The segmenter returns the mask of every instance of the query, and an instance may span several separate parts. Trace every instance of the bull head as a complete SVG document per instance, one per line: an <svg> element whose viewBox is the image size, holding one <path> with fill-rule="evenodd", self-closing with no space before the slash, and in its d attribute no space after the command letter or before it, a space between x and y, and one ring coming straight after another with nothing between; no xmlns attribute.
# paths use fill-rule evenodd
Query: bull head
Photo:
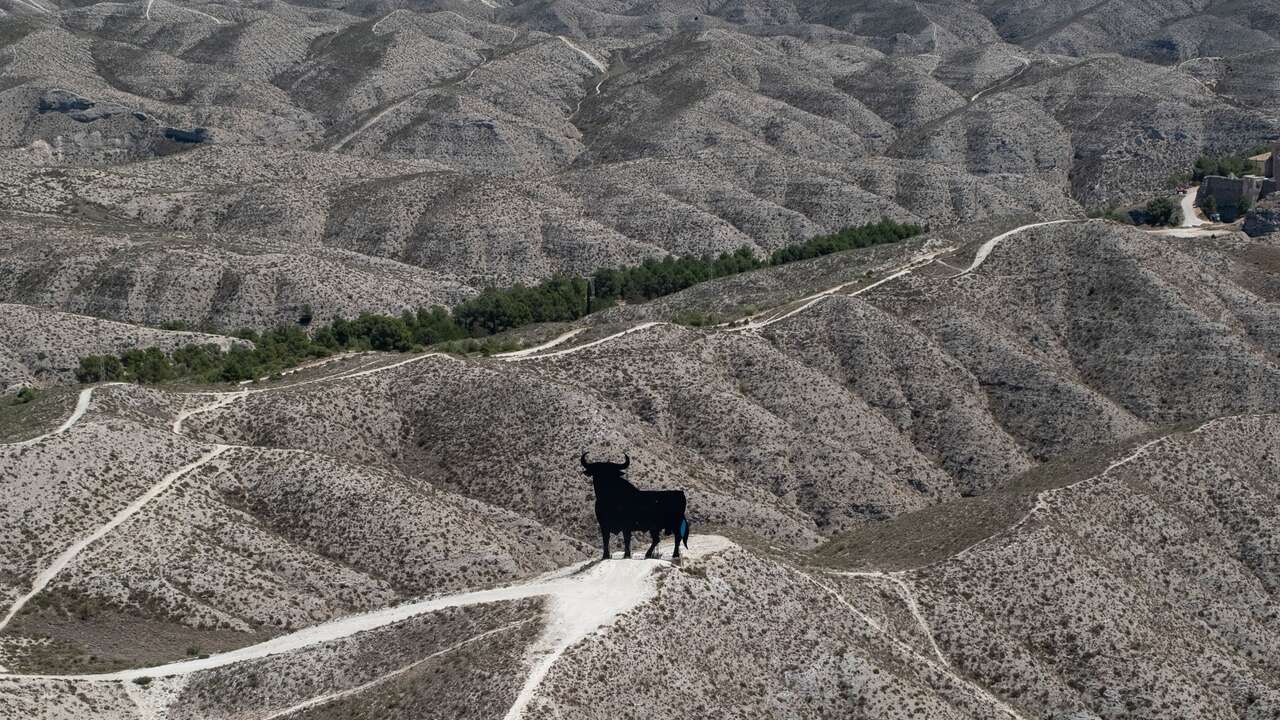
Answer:
<svg viewBox="0 0 1280 720"><path fill-rule="evenodd" d="M630 460L629 453L624 453L624 462L619 464L617 463L598 463L612 465L620 470L624 470L628 468L630 464ZM580 463L584 469L584 471L589 473L591 465L598 464L596 463L588 463L588 454L585 450L580 456Z"/></svg>

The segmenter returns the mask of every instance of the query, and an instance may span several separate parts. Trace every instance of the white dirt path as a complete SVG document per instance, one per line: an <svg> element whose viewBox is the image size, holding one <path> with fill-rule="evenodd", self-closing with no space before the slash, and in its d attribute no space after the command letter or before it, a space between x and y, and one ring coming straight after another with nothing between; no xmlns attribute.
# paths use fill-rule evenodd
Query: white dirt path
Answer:
<svg viewBox="0 0 1280 720"><path fill-rule="evenodd" d="M1200 218L1195 202L1198 194L1199 186L1191 186L1184 194L1180 203L1182 214L1181 228L1195 228L1200 226L1209 224L1209 222Z"/></svg>
<svg viewBox="0 0 1280 720"><path fill-rule="evenodd" d="M943 559L915 568L891 572L873 571L829 571L831 575L880 579L894 584L912 616L928 641L932 652L942 666L951 669L951 664L938 645L930 623L920 607L909 578L911 574L919 572L941 563L963 557L996 538L1015 532L1039 513L1048 509L1048 498L1086 483L1098 480L1115 470L1145 455L1154 446L1175 436L1171 434L1153 439L1140 445L1123 457L1111 463L1102 471L1074 483L1038 493L1032 506L1025 515L1009 527L977 542ZM836 596L875 629L889 634L887 630L847 602L834 590L817 581L812 581ZM1200 432L1217 420L1202 424L1191 433ZM1001 704L1013 717L1020 717L1011 707ZM905 644L894 637L896 643Z"/></svg>
<svg viewBox="0 0 1280 720"><path fill-rule="evenodd" d="M12 604L0 622L0 630L7 626L14 616L86 548L128 520L182 477L206 464L232 448L255 449L250 447L217 444L198 459L167 475L88 536L74 543L60 554L48 567L37 575L29 591ZM237 391L214 395L217 399L208 404L180 412L170 427L175 434L181 435L183 423L192 416L222 407L253 394L276 391L330 380L362 377L394 369L432 357L448 357L433 353L411 357L391 364L365 370L350 371L332 376L323 376L281 387ZM59 428L42 436L18 443L18 445L29 445L66 431L86 413L95 387L83 389L80 394L75 411Z"/></svg>
<svg viewBox="0 0 1280 720"><path fill-rule="evenodd" d="M595 67L601 73L607 72L608 69L606 64L580 47L568 38L562 35L558 37L563 43L583 57Z"/></svg>
<svg viewBox="0 0 1280 720"><path fill-rule="evenodd" d="M415 615L447 607L544 595L550 597L551 620L536 646L539 655L526 682L506 718L512 720L520 717L551 667L566 649L656 593L651 576L653 563L601 563L578 575L555 575L523 584L423 601L332 621L228 653L151 668L139 668L110 674L71 676L24 676L109 681L131 680L142 676L185 674L298 649L400 621ZM892 581L900 590L913 616L925 632L937 660L920 655L834 591L803 572L799 573L833 595L875 629L924 662L943 670L986 700L994 703L1014 718L1022 717L1007 704L951 671L903 573L866 573ZM81 550L121 523L183 475L231 448L220 444L205 457L173 473L101 529L63 554L66 560L40 575L49 577L10 610L5 623ZM215 402L178 414L172 429L180 434L183 421L196 414L221 407L247 396L319 382L360 377L396 368L431 357L451 357L435 354L424 354L385 366L315 378L290 385L220 394ZM545 354L536 353L574 338L580 330L570 331L543 345L501 357L507 361L558 357L573 354L664 323L646 322L580 346ZM1000 242L1029 229L1079 220L1069 219L1027 224L999 235L982 244L969 267L953 277L969 274L981 266ZM914 258L894 273L851 294L856 296L931 263L948 248ZM858 281L853 280L804 299L800 307L753 325L759 328L797 314ZM713 536L701 536L704 543L711 540L710 552L728 545L727 541ZM1151 442L1109 467L1104 473L1132 459L1156 441ZM1035 506L1014 528L1022 524L1044 503L1039 495ZM981 544L984 540L960 552L957 557Z"/></svg>
<svg viewBox="0 0 1280 720"><path fill-rule="evenodd" d="M535 354L505 357L504 359L510 362L516 362L524 360L545 359L570 355L590 348L599 346L630 334L638 332L657 326L668 324L661 322L645 322L602 338L567 349L544 354Z"/></svg>
<svg viewBox="0 0 1280 720"><path fill-rule="evenodd" d="M334 152L339 151L389 114L423 94L434 89L438 89L438 85L434 84L407 95L378 112L360 125L353 131L330 146L329 150ZM459 80L451 84L460 85L468 81L475 72L492 62L493 58L489 58L471 68ZM375 29L380 23L398 11L393 11L373 25ZM511 29L512 35L509 42L514 42L518 34L515 29ZM453 11L447 11L467 21L471 21Z"/></svg>
<svg viewBox="0 0 1280 720"><path fill-rule="evenodd" d="M184 12L192 14L211 20L215 24L223 24L223 20L202 11L193 9L170 3L166 3L175 9ZM147 0L144 12L144 18L151 21L151 10L156 0Z"/></svg>
<svg viewBox="0 0 1280 720"><path fill-rule="evenodd" d="M217 445L196 460L167 475L104 524L87 536L74 543L60 554L48 567L37 575L29 591L12 604L0 622L0 630L7 626L12 619L31 599L44 590L51 580L86 548L109 533L115 528L128 520L153 499L165 491L177 480L211 461L230 448L224 445Z"/></svg>
<svg viewBox="0 0 1280 720"><path fill-rule="evenodd" d="M985 262L992 252L1000 243L1009 238L1035 228L1061 224L1082 222L1076 219L1062 219L1050 221L1032 223L1015 228L990 239L981 245L969 267L963 270L954 277L970 274L976 270Z"/></svg>
<svg viewBox="0 0 1280 720"><path fill-rule="evenodd" d="M23 678L112 682L129 681L142 677L158 678L185 675L298 650L397 623L422 614L448 608L548 596L548 622L541 637L535 642L532 669L515 704L522 708L527 705L547 671L567 648L601 628L612 623L617 617L652 598L656 591L654 572L672 565L666 560L616 559L608 561L582 562L524 583L428 599L350 616L306 628L253 645L205 657L145 668L135 668L111 673L68 675L14 675ZM700 535L693 537L687 555L698 557L731 547L731 542L716 535Z"/></svg>
<svg viewBox="0 0 1280 720"><path fill-rule="evenodd" d="M352 132L340 139L330 147L330 151L340 151L350 142L378 122L388 114L396 110L431 88L426 88L413 93L390 105L370 118L359 126Z"/></svg>
<svg viewBox="0 0 1280 720"><path fill-rule="evenodd" d="M45 14L49 14L51 12L46 8L37 4L31 0L16 0L21 4L25 5Z"/></svg>
<svg viewBox="0 0 1280 720"><path fill-rule="evenodd" d="M724 324L718 327L728 332L739 332L754 331L784 320L809 309L821 301L839 293L848 287L860 283L862 279L857 279L828 288L816 293L748 317L745 324L737 325ZM889 275L850 294L856 296L922 267L938 256L950 252L953 248L944 248L912 259ZM780 315L772 315L781 308L795 303L801 304L797 307Z"/></svg>
<svg viewBox="0 0 1280 720"><path fill-rule="evenodd" d="M0 443L0 447L21 447L34 445L47 439L64 433L77 423L84 415L90 404L93 392L99 388L115 385L122 385L123 383L113 382L84 388L78 395L77 402L70 416L59 426L55 429L42 435L28 439L11 443Z"/></svg>
<svg viewBox="0 0 1280 720"><path fill-rule="evenodd" d="M747 332L759 330L808 310L826 298L834 296L864 281L855 279L761 312L747 318L745 323L735 324L725 323L714 328L727 332ZM542 347L495 356L508 361L534 360L568 355L609 342L632 333L668 323L658 322L646 322L595 341L556 352L541 354L534 352ZM982 265L999 244L1012 237L1032 229L1059 224L1085 222L1079 219L1071 218L1026 224L1003 233L983 242L968 268L957 271L953 278L972 273ZM847 294L851 296L862 295L882 285L914 272L934 262L942 262L937 258L953 251L953 247L946 247L926 253L919 254L896 268L889 275ZM578 331L571 331L551 342L557 345L576 335ZM781 309L795 304L799 305L781 314L777 314ZM955 270L951 265L941 264Z"/></svg>
<svg viewBox="0 0 1280 720"><path fill-rule="evenodd" d="M945 666L950 667L950 663L937 644L930 624L920 608L912 588L902 572L890 573L874 571L864 571L862 572L834 572L830 574L848 577L859 577L872 578L886 581L894 585L898 594L906 605L914 620L924 633L930 645L930 649L938 661Z"/></svg>
<svg viewBox="0 0 1280 720"><path fill-rule="evenodd" d="M564 333L549 341L536 346L515 351L497 354L492 357L504 360L510 360L524 358L552 348L564 343L586 330L586 328L578 328Z"/></svg>
<svg viewBox="0 0 1280 720"><path fill-rule="evenodd" d="M361 369L378 362L378 357L368 361L354 369L332 375L323 375L286 385L233 391L227 392L198 394L215 398L213 402L182 411L176 416L171 428L174 433L181 435L183 424L193 416L215 410L252 395L286 390L313 384L364 377L398 368L432 358L441 358L457 362L456 358L440 353L423 353L389 364L366 369Z"/></svg>
<svg viewBox="0 0 1280 720"><path fill-rule="evenodd" d="M1020 57L1015 57L1023 66L1012 75L986 88L979 91L970 98L970 103L976 102L984 95L1011 83L1027 71L1033 65L1029 59Z"/></svg>
<svg viewBox="0 0 1280 720"><path fill-rule="evenodd" d="M959 674L950 667L949 663L931 658L897 637L881 624L857 608L835 589L825 584L808 574L792 568L787 569L823 590L875 631L883 636L900 651L916 661L941 673L952 679L958 685L964 688L977 700L993 706L1014 720L1029 720L1014 708L981 686Z"/></svg>
<svg viewBox="0 0 1280 720"><path fill-rule="evenodd" d="M288 370L282 371L274 375L264 376L256 379L244 380L239 382L240 386L248 385L258 382L265 382L270 380L274 377L283 377L350 358L362 353L349 352L342 353L301 365Z"/></svg>

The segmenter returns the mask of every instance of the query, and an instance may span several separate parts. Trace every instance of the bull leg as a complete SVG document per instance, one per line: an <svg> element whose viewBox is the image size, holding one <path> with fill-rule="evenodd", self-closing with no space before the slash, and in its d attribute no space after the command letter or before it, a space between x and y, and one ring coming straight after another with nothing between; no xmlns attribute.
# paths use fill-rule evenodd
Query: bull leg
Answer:
<svg viewBox="0 0 1280 720"><path fill-rule="evenodd" d="M678 559L680 556L681 534L678 526L672 533L674 540L674 545L673 559Z"/></svg>
<svg viewBox="0 0 1280 720"><path fill-rule="evenodd" d="M658 557L658 553L656 551L660 538L660 533L654 530L650 530L651 544L645 554L646 559Z"/></svg>
<svg viewBox="0 0 1280 720"><path fill-rule="evenodd" d="M610 559L610 536L608 531L601 525L601 530L603 549L603 559L606 560Z"/></svg>
<svg viewBox="0 0 1280 720"><path fill-rule="evenodd" d="M631 547L631 531L623 531L624 543L624 558L632 558Z"/></svg>

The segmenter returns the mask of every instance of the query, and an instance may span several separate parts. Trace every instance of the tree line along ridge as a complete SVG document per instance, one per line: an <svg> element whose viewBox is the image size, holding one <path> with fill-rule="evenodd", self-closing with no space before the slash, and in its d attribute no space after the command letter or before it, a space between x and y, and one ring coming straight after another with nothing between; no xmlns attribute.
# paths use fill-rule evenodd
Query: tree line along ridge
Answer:
<svg viewBox="0 0 1280 720"><path fill-rule="evenodd" d="M538 323L569 322L620 303L638 303L665 296L707 281L848 250L898 242L926 231L921 226L887 220L851 227L777 249L766 258L759 258L748 246L716 256L668 256L621 268L603 268L586 277L556 276L531 287L519 284L504 288L488 288L450 310L439 306L403 311L399 316L365 313L354 319L339 318L325 325L311 329L309 309L297 323L263 330L243 329L230 334L248 342L225 349L213 344L188 345L167 353L155 347L128 350L118 355L93 355L81 358L75 375L80 382L126 381L147 384L170 382L235 382L267 376L341 351L385 351L404 352L434 346L443 351L493 353L517 348L514 341L492 338L502 332Z"/></svg>

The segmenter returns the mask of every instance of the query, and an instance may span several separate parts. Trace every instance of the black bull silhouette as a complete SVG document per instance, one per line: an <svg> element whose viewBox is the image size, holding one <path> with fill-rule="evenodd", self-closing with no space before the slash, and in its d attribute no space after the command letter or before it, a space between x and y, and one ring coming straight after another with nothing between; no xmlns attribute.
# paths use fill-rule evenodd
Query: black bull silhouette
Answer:
<svg viewBox="0 0 1280 720"><path fill-rule="evenodd" d="M635 531L648 532L652 542L645 554L645 558L654 557L662 533L673 535L676 539L673 557L679 558L681 541L688 548L688 523L685 516L686 498L683 491L641 491L624 478L630 463L629 455L624 454L624 463L597 462L589 463L585 452L579 457L585 474L591 477L595 496L595 509L602 537L604 559L610 558L610 534L621 533L624 539L624 557L631 557L631 533Z"/></svg>

